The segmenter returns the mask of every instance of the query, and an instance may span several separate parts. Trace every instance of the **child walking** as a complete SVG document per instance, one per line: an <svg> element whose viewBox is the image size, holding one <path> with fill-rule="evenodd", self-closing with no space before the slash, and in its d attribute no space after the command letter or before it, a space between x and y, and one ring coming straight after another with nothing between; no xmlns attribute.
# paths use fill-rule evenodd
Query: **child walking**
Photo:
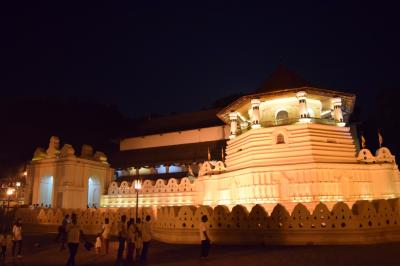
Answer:
<svg viewBox="0 0 400 266"><path fill-rule="evenodd" d="M96 253L99 254L100 254L102 244L101 233L99 233L96 238L95 247Z"/></svg>

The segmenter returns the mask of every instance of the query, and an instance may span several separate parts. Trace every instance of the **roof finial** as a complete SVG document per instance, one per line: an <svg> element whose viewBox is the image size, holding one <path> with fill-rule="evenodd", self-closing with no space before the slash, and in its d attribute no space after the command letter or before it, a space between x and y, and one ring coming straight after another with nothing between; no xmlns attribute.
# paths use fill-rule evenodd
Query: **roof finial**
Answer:
<svg viewBox="0 0 400 266"><path fill-rule="evenodd" d="M366 147L366 141L363 134L361 136L361 145L364 150Z"/></svg>
<svg viewBox="0 0 400 266"><path fill-rule="evenodd" d="M381 148L383 143L383 138L381 132L380 128L379 130L378 128L378 133L379 145L380 149Z"/></svg>

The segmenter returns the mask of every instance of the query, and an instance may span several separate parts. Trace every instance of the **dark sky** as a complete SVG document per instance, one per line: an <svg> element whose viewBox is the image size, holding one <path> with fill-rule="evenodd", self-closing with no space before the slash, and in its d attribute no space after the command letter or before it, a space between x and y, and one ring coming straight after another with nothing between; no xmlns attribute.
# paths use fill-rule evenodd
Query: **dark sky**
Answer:
<svg viewBox="0 0 400 266"><path fill-rule="evenodd" d="M278 64L282 63L312 82L327 88L356 92L365 104L378 89L398 87L398 72L400 40L399 34L398 7L383 4L369 5L365 2L345 1L275 1L275 5L267 1L258 2L248 1L179 1L132 1L128 4L123 4L118 1L79 3L52 1L45 2L27 1L1 7L1 61L2 68L0 82L2 97L44 95L81 98L118 105L124 113L133 116L150 113L164 113L194 110L208 106L216 99L230 94L254 90Z"/></svg>

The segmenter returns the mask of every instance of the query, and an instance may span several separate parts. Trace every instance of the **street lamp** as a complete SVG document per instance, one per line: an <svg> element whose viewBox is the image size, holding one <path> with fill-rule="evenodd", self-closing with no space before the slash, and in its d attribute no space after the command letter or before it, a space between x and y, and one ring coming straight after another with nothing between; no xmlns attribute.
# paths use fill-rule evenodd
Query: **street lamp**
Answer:
<svg viewBox="0 0 400 266"><path fill-rule="evenodd" d="M134 182L134 186L136 193L136 223L138 219L138 206L139 200L138 202L139 198L139 191L140 191L142 187L141 180L135 180Z"/></svg>
<svg viewBox="0 0 400 266"><path fill-rule="evenodd" d="M17 181L16 184L16 195L17 205L19 202L18 195L18 191L21 185L21 182Z"/></svg>
<svg viewBox="0 0 400 266"><path fill-rule="evenodd" d="M8 198L8 202L7 209L9 212L10 205L9 207L10 203L11 197L14 191L14 189L10 188L8 188L6 193L7 193Z"/></svg>

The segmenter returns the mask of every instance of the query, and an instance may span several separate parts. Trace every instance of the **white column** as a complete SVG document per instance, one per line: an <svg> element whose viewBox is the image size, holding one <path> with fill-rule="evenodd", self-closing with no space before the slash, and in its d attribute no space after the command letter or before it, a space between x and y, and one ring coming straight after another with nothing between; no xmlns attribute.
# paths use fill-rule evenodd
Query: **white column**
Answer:
<svg viewBox="0 0 400 266"><path fill-rule="evenodd" d="M237 112L232 111L229 116L230 120L230 139L232 139L236 137L237 133L237 116L238 116Z"/></svg>
<svg viewBox="0 0 400 266"><path fill-rule="evenodd" d="M310 122L310 116L308 112L307 107L306 97L307 95L305 91L298 91L296 95L299 101L299 112L300 122L306 123Z"/></svg>
<svg viewBox="0 0 400 266"><path fill-rule="evenodd" d="M252 111L252 115L251 119L252 123L252 128L259 128L260 126L260 110L259 112L260 100L258 99L252 99L251 101Z"/></svg>
<svg viewBox="0 0 400 266"><path fill-rule="evenodd" d="M340 126L345 126L344 119L343 121L343 116L341 107L342 103L341 98L334 98L331 100L333 108L333 112L334 120L335 120L337 125Z"/></svg>

